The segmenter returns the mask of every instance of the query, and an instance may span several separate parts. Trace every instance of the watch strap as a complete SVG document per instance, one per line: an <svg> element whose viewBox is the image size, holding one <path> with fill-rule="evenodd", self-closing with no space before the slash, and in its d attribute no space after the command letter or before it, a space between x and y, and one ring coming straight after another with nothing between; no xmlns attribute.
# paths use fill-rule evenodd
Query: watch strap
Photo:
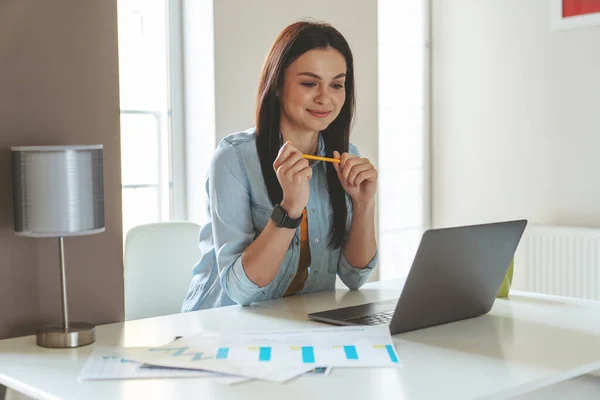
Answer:
<svg viewBox="0 0 600 400"><path fill-rule="evenodd" d="M277 227L282 227L292 229L298 228L301 224L303 218L302 214L299 218L295 219L289 217L287 212L281 205L277 204L275 207L271 217L275 223ZM278 212L274 211L276 207L280 211ZM278 214L278 218L273 217Z"/></svg>

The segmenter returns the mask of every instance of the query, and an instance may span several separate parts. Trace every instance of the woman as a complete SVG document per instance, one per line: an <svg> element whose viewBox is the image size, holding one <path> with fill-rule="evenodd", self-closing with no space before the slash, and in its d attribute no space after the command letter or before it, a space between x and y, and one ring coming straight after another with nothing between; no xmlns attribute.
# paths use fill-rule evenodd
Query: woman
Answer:
<svg viewBox="0 0 600 400"><path fill-rule="evenodd" d="M209 221L200 231L200 247L204 255L193 270L193 278L182 308L183 312L235 304L247 305L251 302L334 288L336 273L349 288L356 289L365 283L378 258L374 225L377 172L368 159L360 158L357 150L348 140L355 107L353 59L348 43L339 32L328 24L298 21L284 29L274 42L263 65L257 99L256 128L227 136L219 144L212 160L207 183ZM305 154L335 158L341 162L310 161L304 158Z"/></svg>

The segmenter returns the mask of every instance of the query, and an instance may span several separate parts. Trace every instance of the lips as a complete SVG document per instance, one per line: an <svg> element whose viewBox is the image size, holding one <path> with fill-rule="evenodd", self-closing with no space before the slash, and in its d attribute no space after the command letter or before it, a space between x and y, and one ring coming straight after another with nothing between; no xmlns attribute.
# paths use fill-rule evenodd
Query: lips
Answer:
<svg viewBox="0 0 600 400"><path fill-rule="evenodd" d="M312 116L319 118L324 118L330 115L331 113L331 111L319 110L309 110L311 109L307 110Z"/></svg>

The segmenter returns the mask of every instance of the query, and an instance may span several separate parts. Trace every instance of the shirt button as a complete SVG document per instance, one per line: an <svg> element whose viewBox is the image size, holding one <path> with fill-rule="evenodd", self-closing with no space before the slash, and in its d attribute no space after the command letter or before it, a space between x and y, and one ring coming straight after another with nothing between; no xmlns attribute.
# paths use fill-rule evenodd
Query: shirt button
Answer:
<svg viewBox="0 0 600 400"><path fill-rule="evenodd" d="M312 207L311 212L313 212L314 214L315 210L314 207L313 209Z"/></svg>
<svg viewBox="0 0 600 400"><path fill-rule="evenodd" d="M289 278L293 278L294 276L294 274L289 274Z"/></svg>
<svg viewBox="0 0 600 400"><path fill-rule="evenodd" d="M319 239L315 239L314 241L315 243L319 243Z"/></svg>

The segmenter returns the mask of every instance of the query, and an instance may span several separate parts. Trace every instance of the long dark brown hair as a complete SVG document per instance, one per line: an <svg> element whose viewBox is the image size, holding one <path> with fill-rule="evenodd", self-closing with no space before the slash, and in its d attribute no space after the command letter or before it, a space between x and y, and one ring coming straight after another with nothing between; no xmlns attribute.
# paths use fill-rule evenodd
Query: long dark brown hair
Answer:
<svg viewBox="0 0 600 400"><path fill-rule="evenodd" d="M257 139L256 143L264 179L272 205L281 203L283 195L282 189L272 167L280 148L280 106L277 91L283 86L284 70L295 60L309 50L332 48L340 52L346 60L345 101L337 118L321 133L325 143L326 156L332 157L335 149L341 154L349 150L349 134L355 111L355 97L353 63L353 57L349 46L343 35L329 24L309 21L300 21L286 27L275 40L266 58L262 70L258 90L256 116ZM346 195L333 167L326 164L328 190L333 213L333 223L328 247L337 248L341 246L344 239L347 216Z"/></svg>

